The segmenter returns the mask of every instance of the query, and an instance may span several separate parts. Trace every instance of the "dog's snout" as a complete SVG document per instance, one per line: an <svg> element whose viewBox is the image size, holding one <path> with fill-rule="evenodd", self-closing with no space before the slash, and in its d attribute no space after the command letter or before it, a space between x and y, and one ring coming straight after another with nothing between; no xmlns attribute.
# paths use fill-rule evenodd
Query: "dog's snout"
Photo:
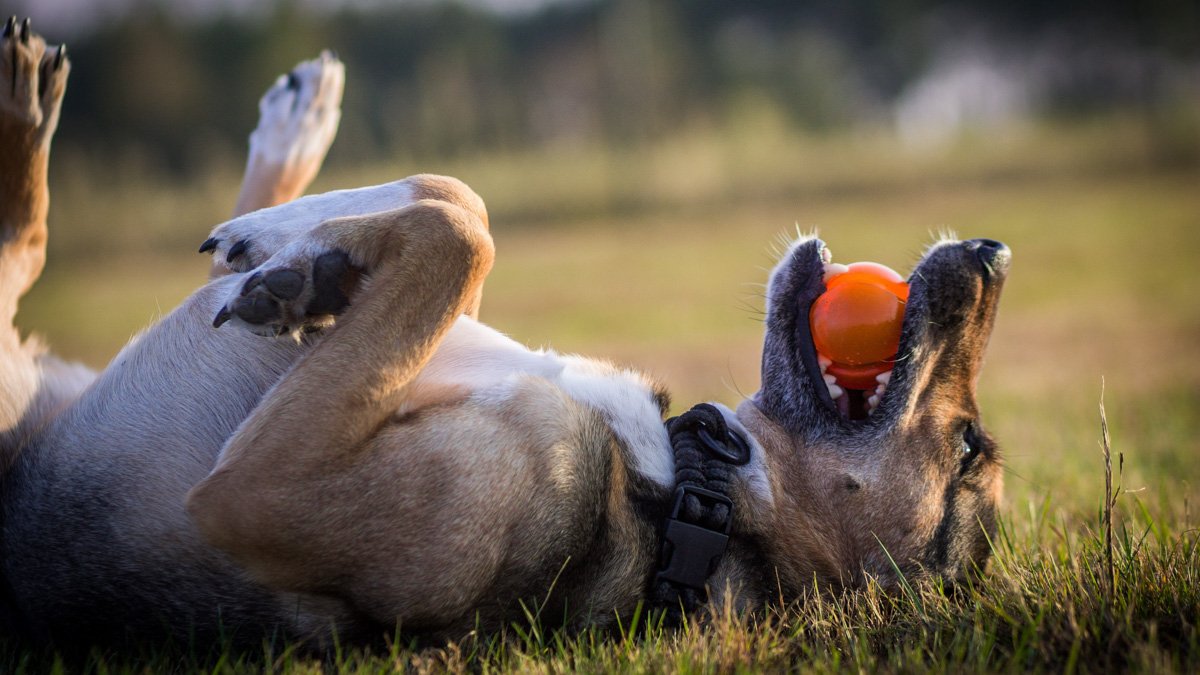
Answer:
<svg viewBox="0 0 1200 675"><path fill-rule="evenodd" d="M989 276L1004 276L1008 269L1011 258L1011 250L1001 242L990 239L981 238L970 240L966 242L968 249L973 251Z"/></svg>

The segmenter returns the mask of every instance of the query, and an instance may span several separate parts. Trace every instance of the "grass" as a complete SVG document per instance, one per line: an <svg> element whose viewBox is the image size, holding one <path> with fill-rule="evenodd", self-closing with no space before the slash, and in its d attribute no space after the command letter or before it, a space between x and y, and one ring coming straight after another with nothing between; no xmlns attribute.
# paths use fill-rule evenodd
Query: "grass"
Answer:
<svg viewBox="0 0 1200 675"><path fill-rule="evenodd" d="M1200 554L1196 512L1200 497L1200 285L1192 273L1200 247L1200 164L1133 119L1074 126L1045 127L918 153L879 135L815 140L791 134L767 119L755 130L716 136L689 133L638 152L563 150L418 167L407 163L326 173L320 189L378 182L425 169L460 175L489 201L499 257L485 296L484 319L526 343L614 358L647 369L671 385L679 409L708 398L732 404L757 389L762 283L773 260L768 245L782 233L818 228L840 261L870 259L906 270L939 229L1003 240L1014 249L1014 263L979 392L985 422L1005 448L1007 489L994 563L984 581L950 598L926 587L888 597L873 589L742 617L720 612L706 625L666 631L646 617L613 633L570 634L519 621L503 636L472 635L452 644L367 653L349 650L323 664L294 654L207 657L150 644L137 653L97 654L83 666L94 672L384 672L393 670L602 671L1109 671L1196 672L1200 667ZM56 173L51 264L23 306L19 325L45 334L60 353L100 366L132 333L177 302L204 277L205 261L190 252L233 200L237 172L216 170L200 185L178 186L115 171L116 194L100 194L83 169L68 162ZM1112 561L1116 582L1108 585L1100 394L1102 377L1115 472ZM0 672L37 672L54 668L53 656L0 647Z"/></svg>

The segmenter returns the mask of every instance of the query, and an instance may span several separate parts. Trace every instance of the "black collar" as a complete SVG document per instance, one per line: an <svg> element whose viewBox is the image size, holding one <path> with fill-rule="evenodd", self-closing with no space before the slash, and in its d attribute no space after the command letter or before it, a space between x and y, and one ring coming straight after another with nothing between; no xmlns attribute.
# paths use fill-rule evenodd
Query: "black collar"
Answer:
<svg viewBox="0 0 1200 675"><path fill-rule="evenodd" d="M730 495L737 468L750 460L750 444L738 431L730 428L721 412L712 404L699 404L687 412L666 422L675 461L675 487L672 510L661 527L658 567L650 593L651 606L665 610L668 623L679 623L684 614L694 612L707 600L707 582L718 566L726 550L734 518L733 505Z"/></svg>

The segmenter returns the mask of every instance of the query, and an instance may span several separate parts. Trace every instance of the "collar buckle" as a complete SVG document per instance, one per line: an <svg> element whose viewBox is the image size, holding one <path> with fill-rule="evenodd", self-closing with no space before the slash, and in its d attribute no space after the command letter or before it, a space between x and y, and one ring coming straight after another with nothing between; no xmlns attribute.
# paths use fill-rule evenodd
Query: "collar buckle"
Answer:
<svg viewBox="0 0 1200 675"><path fill-rule="evenodd" d="M704 591L706 581L711 575L726 550L732 525L732 501L725 495L689 485L683 485L676 489L672 512L665 524L659 571L656 576L656 582L666 581L700 591ZM705 512L711 512L711 507L717 504L725 504L728 516L714 528L705 524L686 522L682 517L683 503L687 496L693 496L701 501Z"/></svg>

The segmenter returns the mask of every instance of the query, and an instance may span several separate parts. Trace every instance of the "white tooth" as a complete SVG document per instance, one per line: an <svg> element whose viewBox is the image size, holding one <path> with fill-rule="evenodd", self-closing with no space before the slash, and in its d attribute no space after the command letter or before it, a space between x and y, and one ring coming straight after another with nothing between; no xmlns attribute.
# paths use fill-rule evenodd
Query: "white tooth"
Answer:
<svg viewBox="0 0 1200 675"><path fill-rule="evenodd" d="M821 258L824 263L830 263L832 260L832 253L828 247L823 247L821 250Z"/></svg>
<svg viewBox="0 0 1200 675"><path fill-rule="evenodd" d="M832 365L832 361L826 357L818 354L818 361L821 372L824 374L827 368Z"/></svg>
<svg viewBox="0 0 1200 675"><path fill-rule="evenodd" d="M885 385L880 384L874 390L876 395L880 397L885 393L886 389Z"/></svg>
<svg viewBox="0 0 1200 675"><path fill-rule="evenodd" d="M837 399L844 395L844 390L839 386L835 384L827 384L828 391L832 399Z"/></svg>
<svg viewBox="0 0 1200 675"><path fill-rule="evenodd" d="M828 374L824 374L823 377L824 382L828 385L836 384L836 377L832 375Z"/></svg>
<svg viewBox="0 0 1200 675"><path fill-rule="evenodd" d="M848 266L843 264L835 263L825 263L824 268L824 282L828 283L830 279L848 271Z"/></svg>
<svg viewBox="0 0 1200 675"><path fill-rule="evenodd" d="M890 381L892 374L893 370L889 370L884 372L877 375L875 379L881 385L885 387Z"/></svg>
<svg viewBox="0 0 1200 675"><path fill-rule="evenodd" d="M879 400L879 396L873 395L867 398L867 405L869 409L873 409L878 406Z"/></svg>

